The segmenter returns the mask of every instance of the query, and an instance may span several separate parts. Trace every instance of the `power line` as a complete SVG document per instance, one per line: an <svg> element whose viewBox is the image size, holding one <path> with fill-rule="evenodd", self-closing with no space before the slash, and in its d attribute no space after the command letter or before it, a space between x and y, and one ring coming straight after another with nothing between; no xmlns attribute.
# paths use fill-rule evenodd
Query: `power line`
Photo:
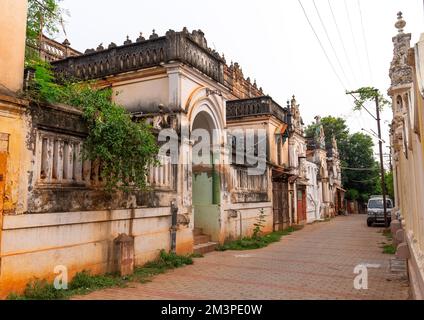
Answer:
<svg viewBox="0 0 424 320"><path fill-rule="evenodd" d="M334 24L335 24L339 39L342 45L343 50L345 55L346 60L355 82L357 82L356 75L352 66L352 64L348 54L346 48L338 23L331 4L330 0L328 0L328 3L331 13Z"/></svg>
<svg viewBox="0 0 424 320"><path fill-rule="evenodd" d="M346 167L342 167L340 168L344 170L357 171L375 171L379 169L377 168L354 168Z"/></svg>
<svg viewBox="0 0 424 320"><path fill-rule="evenodd" d="M373 76L370 61L368 46L365 30L363 20L362 10L361 7L360 0L357 0L358 7L360 15L361 24L362 28L362 32L363 40L364 41L366 54L368 66L370 77L371 82L373 82Z"/></svg>
<svg viewBox="0 0 424 320"><path fill-rule="evenodd" d="M350 86L349 80L345 71L342 65L334 46L332 42L327 29L322 18L318 8L316 4L315 0L313 0L313 4L317 13L319 19L322 27L324 30L325 34L335 56L339 66L347 82L348 86Z"/></svg>
<svg viewBox="0 0 424 320"><path fill-rule="evenodd" d="M308 23L312 30L324 54L328 62L331 67L333 72L336 76L343 89L346 90L346 87L343 82L336 70L327 53L320 39L311 22L301 1L302 0L298 0L298 2L300 5L302 9L306 19L307 19Z"/></svg>
<svg viewBox="0 0 424 320"><path fill-rule="evenodd" d="M360 69L362 70L362 65L359 56L359 52L356 40L354 35L352 23L349 12L349 8L348 8L346 0L344 0L345 11L346 11L348 21L352 38L354 46L356 52L356 56L359 64Z"/></svg>

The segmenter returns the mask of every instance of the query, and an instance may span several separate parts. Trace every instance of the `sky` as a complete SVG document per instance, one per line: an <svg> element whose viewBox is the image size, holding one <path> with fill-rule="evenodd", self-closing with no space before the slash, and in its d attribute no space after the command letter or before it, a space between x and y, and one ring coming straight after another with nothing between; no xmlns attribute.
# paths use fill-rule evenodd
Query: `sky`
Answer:
<svg viewBox="0 0 424 320"><path fill-rule="evenodd" d="M88 48L96 48L101 42L106 47L111 41L121 45L128 35L134 42L141 31L147 39L154 28L160 36L170 29L180 31L185 25L189 30L202 29L210 47L225 55L227 62L234 61L240 64L246 77L256 79L259 86L283 107L293 94L299 103L305 124L313 122L316 115L324 116L331 115L345 118L352 133L364 129L377 131L376 122L365 112L353 112L353 98L346 96L345 91L365 86L374 86L386 94L391 83L388 74L393 52L392 37L398 33L394 26L398 11L402 11L407 25L404 31L412 33L412 44L418 41L420 33L424 31L424 12L422 0L314 0L300 0L307 15L333 67L329 63L310 25L298 0L263 0L259 1L245 0L148 0L64 0L61 5L71 13L65 20L66 35L74 48L83 52ZM388 122L392 119L391 109L383 111L383 124L384 138L388 143ZM60 41L65 38L63 32L55 38ZM375 110L372 104L368 108Z"/></svg>

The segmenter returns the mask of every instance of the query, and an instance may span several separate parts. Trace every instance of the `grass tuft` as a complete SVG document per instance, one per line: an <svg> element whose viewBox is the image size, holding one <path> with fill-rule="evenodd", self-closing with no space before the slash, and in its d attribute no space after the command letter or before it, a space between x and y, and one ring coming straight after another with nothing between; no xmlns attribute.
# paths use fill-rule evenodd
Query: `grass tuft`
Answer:
<svg viewBox="0 0 424 320"><path fill-rule="evenodd" d="M283 231L277 231L263 236L251 237L246 237L240 240L231 241L217 247L216 251L222 251L233 250L237 251L258 249L263 248L267 246L272 243L280 241L282 237L290 234L303 228L303 226L292 226Z"/></svg>
<svg viewBox="0 0 424 320"><path fill-rule="evenodd" d="M392 255L396 254L396 248L391 244L387 244L382 247L383 248L383 252L384 254L388 254Z"/></svg>

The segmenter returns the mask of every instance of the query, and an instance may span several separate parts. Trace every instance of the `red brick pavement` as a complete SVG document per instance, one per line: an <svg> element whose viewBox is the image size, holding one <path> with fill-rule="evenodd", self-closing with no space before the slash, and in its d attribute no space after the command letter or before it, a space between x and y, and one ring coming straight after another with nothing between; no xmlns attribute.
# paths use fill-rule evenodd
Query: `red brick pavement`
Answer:
<svg viewBox="0 0 424 320"><path fill-rule="evenodd" d="M133 300L146 299L182 300L189 299L233 300L248 299L388 299L408 299L408 283L390 275L389 268L389 260L391 256L382 254L381 243L386 241L379 228L367 228L366 217L359 215L339 217L329 222L310 225L301 230L283 238L281 242L273 244L266 248L258 250L238 252L232 251L211 253L200 259L196 259L195 264L157 276L152 282L144 284L134 283L127 288L116 288L99 291L74 299L99 299L114 300L129 299ZM379 269L369 269L369 290L356 290L353 286L355 266L362 263L380 265Z"/></svg>

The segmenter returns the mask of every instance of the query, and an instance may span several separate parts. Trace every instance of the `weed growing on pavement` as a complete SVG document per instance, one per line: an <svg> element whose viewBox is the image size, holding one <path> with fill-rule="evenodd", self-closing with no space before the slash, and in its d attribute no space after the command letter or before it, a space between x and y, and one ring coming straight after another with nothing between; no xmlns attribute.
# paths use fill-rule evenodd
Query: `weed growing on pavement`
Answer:
<svg viewBox="0 0 424 320"><path fill-rule="evenodd" d="M167 253L166 251L162 250L158 259L154 261L148 263L141 267L135 268L134 275L130 276L130 280L142 283L150 282L152 277L159 274L162 274L169 270L182 267L188 265L194 264L193 258L204 257L200 255L181 256L174 253Z"/></svg>
<svg viewBox="0 0 424 320"><path fill-rule="evenodd" d="M392 255L396 253L396 249L392 243L393 239L393 235L390 228L386 228L386 229L381 230L378 232L383 234L382 235L386 237L386 238L389 243L385 242L381 242L380 244L384 254L390 254Z"/></svg>
<svg viewBox="0 0 424 320"><path fill-rule="evenodd" d="M266 235L253 237L246 237L240 240L228 242L223 245L218 246L216 250L219 251L234 250L238 251L245 250L249 250L263 248L267 246L272 243L280 241L283 236L286 236L294 232L303 228L303 226L292 226L283 231L277 231Z"/></svg>
<svg viewBox="0 0 424 320"><path fill-rule="evenodd" d="M385 237L389 240L391 240L389 241L393 240L393 235L391 231L391 229L384 229L382 232Z"/></svg>
<svg viewBox="0 0 424 320"><path fill-rule="evenodd" d="M44 280L34 280L27 284L25 291L22 295L12 293L8 296L7 300L64 300L76 295L84 295L97 290L118 287L126 287L129 282L136 281L143 283L149 282L153 276L164 273L168 270L190 265L194 263L193 258L200 258L204 256L197 254L182 256L162 250L157 260L146 264L142 267L136 267L133 275L125 277L121 277L117 274L95 275L91 275L89 271L84 271L77 273L69 284L69 289L65 290L57 290L54 285Z"/></svg>
<svg viewBox="0 0 424 320"><path fill-rule="evenodd" d="M383 249L383 253L386 254L394 255L396 252L396 248L391 244L387 244L382 247Z"/></svg>
<svg viewBox="0 0 424 320"><path fill-rule="evenodd" d="M27 284L25 291L21 296L13 293L8 296L8 300L60 300L69 299L71 296L87 294L93 291L106 288L117 287L124 287L126 283L124 279L116 275L111 274L103 275L91 275L89 271L83 271L76 274L72 281L69 284L69 290L57 290L53 285L45 280L36 279Z"/></svg>

